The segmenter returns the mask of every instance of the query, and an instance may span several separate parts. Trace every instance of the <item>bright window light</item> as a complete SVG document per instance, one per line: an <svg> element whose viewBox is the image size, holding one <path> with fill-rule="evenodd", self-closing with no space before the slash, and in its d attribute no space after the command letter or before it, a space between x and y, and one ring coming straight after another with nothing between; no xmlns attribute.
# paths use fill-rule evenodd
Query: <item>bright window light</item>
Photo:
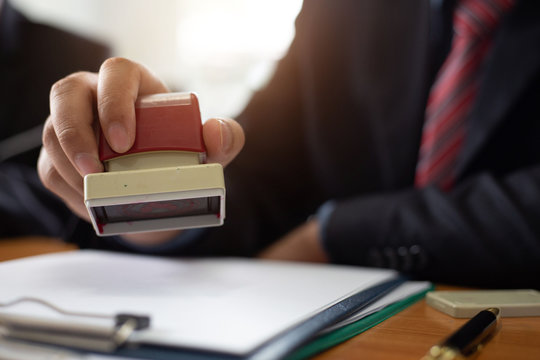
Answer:
<svg viewBox="0 0 540 360"><path fill-rule="evenodd" d="M185 2L178 8L177 43L177 57L180 68L177 74L179 83L184 82L188 88L200 92L204 117L215 115L233 116L240 111L254 90L260 87L267 79L274 68L276 61L285 53L294 34L294 20L301 6L301 0L240 0L230 1L207 0Z"/></svg>
<svg viewBox="0 0 540 360"><path fill-rule="evenodd" d="M294 20L301 7L301 0L69 0L12 0L13 4L34 20L107 42L112 47L113 55L126 57L144 64L168 84L171 89L193 91L199 94L203 119L213 116L234 116L242 109L254 90L263 85L274 68L276 62L286 51L294 35Z"/></svg>

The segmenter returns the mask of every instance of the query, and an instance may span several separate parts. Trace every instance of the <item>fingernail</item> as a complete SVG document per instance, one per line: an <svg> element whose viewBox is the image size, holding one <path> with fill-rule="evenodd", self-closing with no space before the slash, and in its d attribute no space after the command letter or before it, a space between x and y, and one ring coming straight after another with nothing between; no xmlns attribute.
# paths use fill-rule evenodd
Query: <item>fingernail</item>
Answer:
<svg viewBox="0 0 540 360"><path fill-rule="evenodd" d="M84 176L91 173L95 173L103 171L103 166L101 162L96 158L92 155L87 153L80 153L75 156L74 161L79 173Z"/></svg>
<svg viewBox="0 0 540 360"><path fill-rule="evenodd" d="M130 147L129 139L128 134L125 127L120 123L116 122L109 125L107 132L108 132L108 138L111 146L114 151L121 153L128 151Z"/></svg>
<svg viewBox="0 0 540 360"><path fill-rule="evenodd" d="M218 119L219 124L220 142L221 148L223 152L228 152L232 146L233 138L232 131L229 125L226 121L222 119Z"/></svg>

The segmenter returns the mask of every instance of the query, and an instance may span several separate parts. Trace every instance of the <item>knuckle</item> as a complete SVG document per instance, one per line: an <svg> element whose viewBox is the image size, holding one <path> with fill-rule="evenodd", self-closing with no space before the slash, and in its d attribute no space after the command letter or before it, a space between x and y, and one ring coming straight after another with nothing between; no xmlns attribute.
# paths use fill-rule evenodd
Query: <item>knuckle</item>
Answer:
<svg viewBox="0 0 540 360"><path fill-rule="evenodd" d="M104 116L101 118L102 124L107 122L107 119L113 118L122 122L125 121L125 115L119 107L119 103L121 98L121 94L116 93L112 92L108 92L108 93L101 96L97 105L98 110L99 114L106 114L109 116Z"/></svg>
<svg viewBox="0 0 540 360"><path fill-rule="evenodd" d="M65 118L54 119L45 123L42 135L42 147L52 156L67 156L68 158L72 155L77 152L83 142L84 137L80 130L80 125L74 118L68 117L63 117Z"/></svg>
<svg viewBox="0 0 540 360"><path fill-rule="evenodd" d="M62 147L62 148L67 149L71 149L75 148L79 144L81 140L81 136L79 136L79 132L75 126L69 122L65 122L62 126L58 128L56 134L58 141Z"/></svg>
<svg viewBox="0 0 540 360"><path fill-rule="evenodd" d="M123 100L125 95L118 92L113 91L109 91L101 96L98 102L97 106L98 112L100 115L100 122L102 127L106 128L111 121L117 121L121 123L127 124L132 115L131 111L135 111L130 108L126 110Z"/></svg>
<svg viewBox="0 0 540 360"><path fill-rule="evenodd" d="M87 73L80 72L69 75L58 81L52 85L50 93L50 98L51 102L61 100L66 96L68 96L76 91L85 85L84 77L85 78Z"/></svg>

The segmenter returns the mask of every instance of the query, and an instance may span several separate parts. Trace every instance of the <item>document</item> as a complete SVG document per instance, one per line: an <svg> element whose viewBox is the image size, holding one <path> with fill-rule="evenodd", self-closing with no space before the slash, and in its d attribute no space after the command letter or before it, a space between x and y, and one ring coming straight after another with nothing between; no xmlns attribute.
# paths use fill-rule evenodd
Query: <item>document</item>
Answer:
<svg viewBox="0 0 540 360"><path fill-rule="evenodd" d="M398 277L397 273L391 270L332 265L269 261L239 258L164 258L88 250L44 255L0 263L0 303L5 304L23 297L38 298L66 311L110 315L125 313L148 315L151 319L150 328L133 332L127 342L133 344L146 344L208 351L243 356L290 328L324 311L340 301L380 283ZM59 323L84 322L83 326L110 327L113 323L99 319L72 318L58 313L37 303L22 302L13 306L0 307L0 314L43 319ZM427 289L431 284L424 282L408 282L364 310L349 322L381 309L385 306Z"/></svg>

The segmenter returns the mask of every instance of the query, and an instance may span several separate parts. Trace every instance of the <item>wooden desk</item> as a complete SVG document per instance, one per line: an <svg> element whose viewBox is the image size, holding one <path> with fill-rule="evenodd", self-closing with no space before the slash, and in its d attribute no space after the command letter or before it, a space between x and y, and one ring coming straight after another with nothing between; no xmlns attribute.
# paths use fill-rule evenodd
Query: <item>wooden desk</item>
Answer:
<svg viewBox="0 0 540 360"><path fill-rule="evenodd" d="M27 237L29 238L5 239L0 239L0 261L8 260L30 256L48 253L75 250L76 246L75 245L67 244L58 239L41 237Z"/></svg>
<svg viewBox="0 0 540 360"><path fill-rule="evenodd" d="M424 355L431 346L444 338L461 326L467 320L461 319L455 319L431 308L422 300L382 323L340 345L335 347L316 357L317 360L352 359L375 359L387 360L418 359ZM476 360L493 359L491 360L524 359L536 360L540 359L540 317L532 318L503 318L501 329L482 351L477 355ZM25 239L0 240L0 261L44 253L73 250L74 246L65 244L55 239L37 238L23 238Z"/></svg>

